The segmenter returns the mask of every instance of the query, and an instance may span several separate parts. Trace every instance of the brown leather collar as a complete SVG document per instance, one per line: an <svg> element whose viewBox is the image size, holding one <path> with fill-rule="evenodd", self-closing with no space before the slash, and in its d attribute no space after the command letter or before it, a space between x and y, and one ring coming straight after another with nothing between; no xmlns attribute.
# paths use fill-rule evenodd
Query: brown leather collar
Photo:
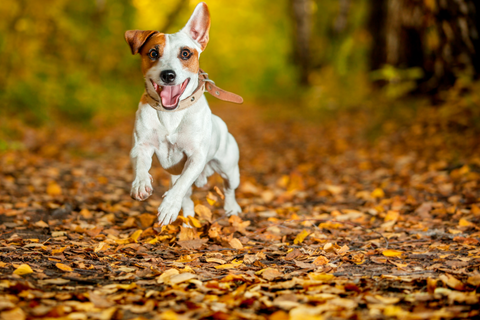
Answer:
<svg viewBox="0 0 480 320"><path fill-rule="evenodd" d="M243 103L243 98L240 96L230 92L224 90L216 86L212 80L208 78L208 74L201 69L200 69L197 89L189 96L179 102L179 106L173 110L167 110L162 106L160 101L152 97L146 92L145 96L146 96L149 105L153 108L160 111L178 111L183 110L191 106L199 100L205 91L205 90L215 97L221 100L240 104Z"/></svg>

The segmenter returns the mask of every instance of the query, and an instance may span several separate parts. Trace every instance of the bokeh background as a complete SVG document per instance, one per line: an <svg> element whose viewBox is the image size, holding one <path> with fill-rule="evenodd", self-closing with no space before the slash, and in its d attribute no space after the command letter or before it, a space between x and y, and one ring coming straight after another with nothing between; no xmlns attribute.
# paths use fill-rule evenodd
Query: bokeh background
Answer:
<svg viewBox="0 0 480 320"><path fill-rule="evenodd" d="M478 12L480 4L472 0L285 0L278 1L260 0L227 1L208 0L212 21L209 44L201 59L201 66L223 88L243 95L248 104L275 105L275 110L294 110L296 115L312 119L353 109L360 109L396 117L402 112L422 105L435 106L448 121L456 120L457 129L480 125L476 79L480 70L478 53L480 49ZM171 33L181 30L198 1L184 0L93 0L79 1L57 0L7 0L0 3L0 75L1 149L16 147L19 127L51 126L60 123L90 127L114 125L118 118L132 116L143 88L139 58L131 55L123 35L127 29L153 29Z"/></svg>

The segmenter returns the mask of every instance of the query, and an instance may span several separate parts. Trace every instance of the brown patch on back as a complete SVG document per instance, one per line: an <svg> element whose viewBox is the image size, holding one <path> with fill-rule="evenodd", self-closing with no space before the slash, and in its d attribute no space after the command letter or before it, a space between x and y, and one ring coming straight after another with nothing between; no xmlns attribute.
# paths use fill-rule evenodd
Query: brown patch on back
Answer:
<svg viewBox="0 0 480 320"><path fill-rule="evenodd" d="M143 46L140 52L142 59L141 67L144 75L151 67L155 65L162 56L165 48L166 40L165 34L162 33L158 33L151 36L148 40ZM148 54L151 49L157 47L159 54L159 58L155 60L149 58Z"/></svg>
<svg viewBox="0 0 480 320"><path fill-rule="evenodd" d="M188 60L184 60L180 58L179 59L182 64L183 68L187 69L191 72L194 73L198 73L199 69L199 63L198 52L196 49L192 48L187 48L192 52L192 56Z"/></svg>

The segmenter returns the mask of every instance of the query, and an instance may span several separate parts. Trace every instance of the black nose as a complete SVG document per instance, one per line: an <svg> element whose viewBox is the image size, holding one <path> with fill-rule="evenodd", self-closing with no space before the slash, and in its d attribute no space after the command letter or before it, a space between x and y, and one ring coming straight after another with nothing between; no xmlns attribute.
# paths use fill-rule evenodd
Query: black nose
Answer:
<svg viewBox="0 0 480 320"><path fill-rule="evenodd" d="M161 72L160 75L161 80L165 83L171 83L175 81L176 75L174 71L172 70L165 70Z"/></svg>

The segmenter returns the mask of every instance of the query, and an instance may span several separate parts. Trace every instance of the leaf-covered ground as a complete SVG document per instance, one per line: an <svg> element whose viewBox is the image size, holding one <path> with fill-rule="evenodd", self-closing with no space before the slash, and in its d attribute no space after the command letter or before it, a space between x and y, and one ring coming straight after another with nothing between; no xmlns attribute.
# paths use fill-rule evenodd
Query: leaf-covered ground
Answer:
<svg viewBox="0 0 480 320"><path fill-rule="evenodd" d="M236 195L244 213L241 217L223 217L221 178L213 177L206 188L194 190L197 217L165 227L155 225L156 211L169 184L168 178L155 160L151 172L156 193L145 202L135 202L129 196L132 175L128 156L131 140L132 119L108 129L83 132L67 127L24 131L23 149L2 153L0 160L0 319L275 319L426 319L479 318L480 254L480 165L478 136L460 123L432 119L433 109L417 114L411 123L382 122L375 139L371 139L373 119L365 114L347 115L319 123L274 117L265 118L252 106L213 108L226 122L240 145L242 183ZM446 134L452 125L458 134Z"/></svg>

